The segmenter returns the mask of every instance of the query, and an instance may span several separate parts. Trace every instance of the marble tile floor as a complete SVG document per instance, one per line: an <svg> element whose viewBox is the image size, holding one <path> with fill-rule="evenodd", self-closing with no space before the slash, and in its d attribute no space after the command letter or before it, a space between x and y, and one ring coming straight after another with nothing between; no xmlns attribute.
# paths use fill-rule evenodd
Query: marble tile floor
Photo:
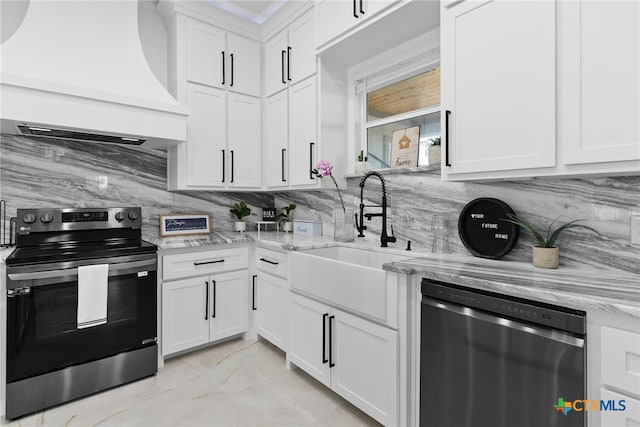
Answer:
<svg viewBox="0 0 640 427"><path fill-rule="evenodd" d="M285 354L268 342L237 339L167 360L157 375L9 422L3 418L0 425L13 427L32 426L105 426L341 426L379 426L378 423L299 369L290 371L285 368Z"/></svg>

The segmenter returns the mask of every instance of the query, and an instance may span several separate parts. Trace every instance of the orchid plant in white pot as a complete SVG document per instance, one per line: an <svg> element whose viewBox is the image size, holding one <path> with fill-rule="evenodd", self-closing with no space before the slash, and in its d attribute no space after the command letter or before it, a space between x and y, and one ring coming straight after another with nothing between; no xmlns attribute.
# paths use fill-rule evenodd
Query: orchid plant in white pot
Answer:
<svg viewBox="0 0 640 427"><path fill-rule="evenodd" d="M336 180L332 173L333 167L329 161L322 160L317 163L315 168L311 172L318 178L330 177L335 185L340 201L341 207L337 207L333 210L334 240L342 242L352 242L354 239L354 226L355 214L353 206L346 207Z"/></svg>

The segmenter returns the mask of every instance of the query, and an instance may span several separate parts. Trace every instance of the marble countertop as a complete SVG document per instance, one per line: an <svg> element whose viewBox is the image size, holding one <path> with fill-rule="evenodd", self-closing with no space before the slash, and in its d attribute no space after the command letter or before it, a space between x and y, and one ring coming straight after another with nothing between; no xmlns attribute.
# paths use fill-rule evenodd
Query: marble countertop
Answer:
<svg viewBox="0 0 640 427"><path fill-rule="evenodd" d="M483 259L464 255L453 256L438 255L440 256L423 257L385 264L385 270L406 274L413 274L426 278L545 302L582 310L595 310L629 315L640 318L640 276L631 273L627 274L602 270L593 270L562 267L552 270L540 269L527 262L521 262Z"/></svg>
<svg viewBox="0 0 640 427"><path fill-rule="evenodd" d="M383 268L388 271L412 275L546 302L583 310L595 310L625 314L640 318L640 275L603 270L582 269L563 267L553 270L540 269L527 262L481 259L468 254L433 254L422 248L415 248L411 253L398 248L380 248L376 241L358 241L351 243L338 243L328 236L310 237L272 231L239 233L229 232L216 232L206 237L149 239L161 249L172 249L236 243L252 243L259 247L281 250L301 250L340 245L405 256L407 260L384 264Z"/></svg>

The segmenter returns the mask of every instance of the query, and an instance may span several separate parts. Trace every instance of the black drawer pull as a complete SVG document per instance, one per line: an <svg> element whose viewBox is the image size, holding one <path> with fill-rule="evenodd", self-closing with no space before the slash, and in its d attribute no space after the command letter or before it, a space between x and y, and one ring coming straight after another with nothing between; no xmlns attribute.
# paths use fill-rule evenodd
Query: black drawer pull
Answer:
<svg viewBox="0 0 640 427"><path fill-rule="evenodd" d="M207 261L203 262L193 262L193 265L196 266L209 264L222 263L224 262L224 259L220 259L222 260Z"/></svg>
<svg viewBox="0 0 640 427"><path fill-rule="evenodd" d="M332 316L329 317L329 367L331 368L335 366L335 364L333 360L332 342L333 338L332 325L332 320L336 317L332 315Z"/></svg>
<svg viewBox="0 0 640 427"><path fill-rule="evenodd" d="M322 334L323 338L322 347L322 363L324 364L328 362L328 360L326 357L326 320L329 315L328 313L324 313L323 316L322 322L323 322L322 330L323 330Z"/></svg>
<svg viewBox="0 0 640 427"><path fill-rule="evenodd" d="M216 316L216 281L214 280L212 280L213 292L213 296L212 313L211 318L215 318Z"/></svg>
<svg viewBox="0 0 640 427"><path fill-rule="evenodd" d="M275 265L279 265L279 262L276 262L268 260L264 258L260 258L259 260L263 262L270 263L268 264Z"/></svg>
<svg viewBox="0 0 640 427"><path fill-rule="evenodd" d="M257 307L255 303L256 297L256 280L258 276L257 275L253 275L252 288L252 310L257 310Z"/></svg>
<svg viewBox="0 0 640 427"><path fill-rule="evenodd" d="M205 289L206 293L205 300L205 314L204 319L207 320L208 320L208 316L209 300L209 284L206 280L205 282Z"/></svg>

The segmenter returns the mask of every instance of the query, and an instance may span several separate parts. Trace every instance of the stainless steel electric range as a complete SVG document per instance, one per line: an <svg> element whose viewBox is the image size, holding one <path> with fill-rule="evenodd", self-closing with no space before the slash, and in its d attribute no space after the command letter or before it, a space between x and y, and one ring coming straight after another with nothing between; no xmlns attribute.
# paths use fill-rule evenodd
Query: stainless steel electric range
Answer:
<svg viewBox="0 0 640 427"><path fill-rule="evenodd" d="M17 248L6 260L7 281L6 418L11 419L157 373L157 247L141 239L141 208L60 209L18 209L17 214Z"/></svg>

